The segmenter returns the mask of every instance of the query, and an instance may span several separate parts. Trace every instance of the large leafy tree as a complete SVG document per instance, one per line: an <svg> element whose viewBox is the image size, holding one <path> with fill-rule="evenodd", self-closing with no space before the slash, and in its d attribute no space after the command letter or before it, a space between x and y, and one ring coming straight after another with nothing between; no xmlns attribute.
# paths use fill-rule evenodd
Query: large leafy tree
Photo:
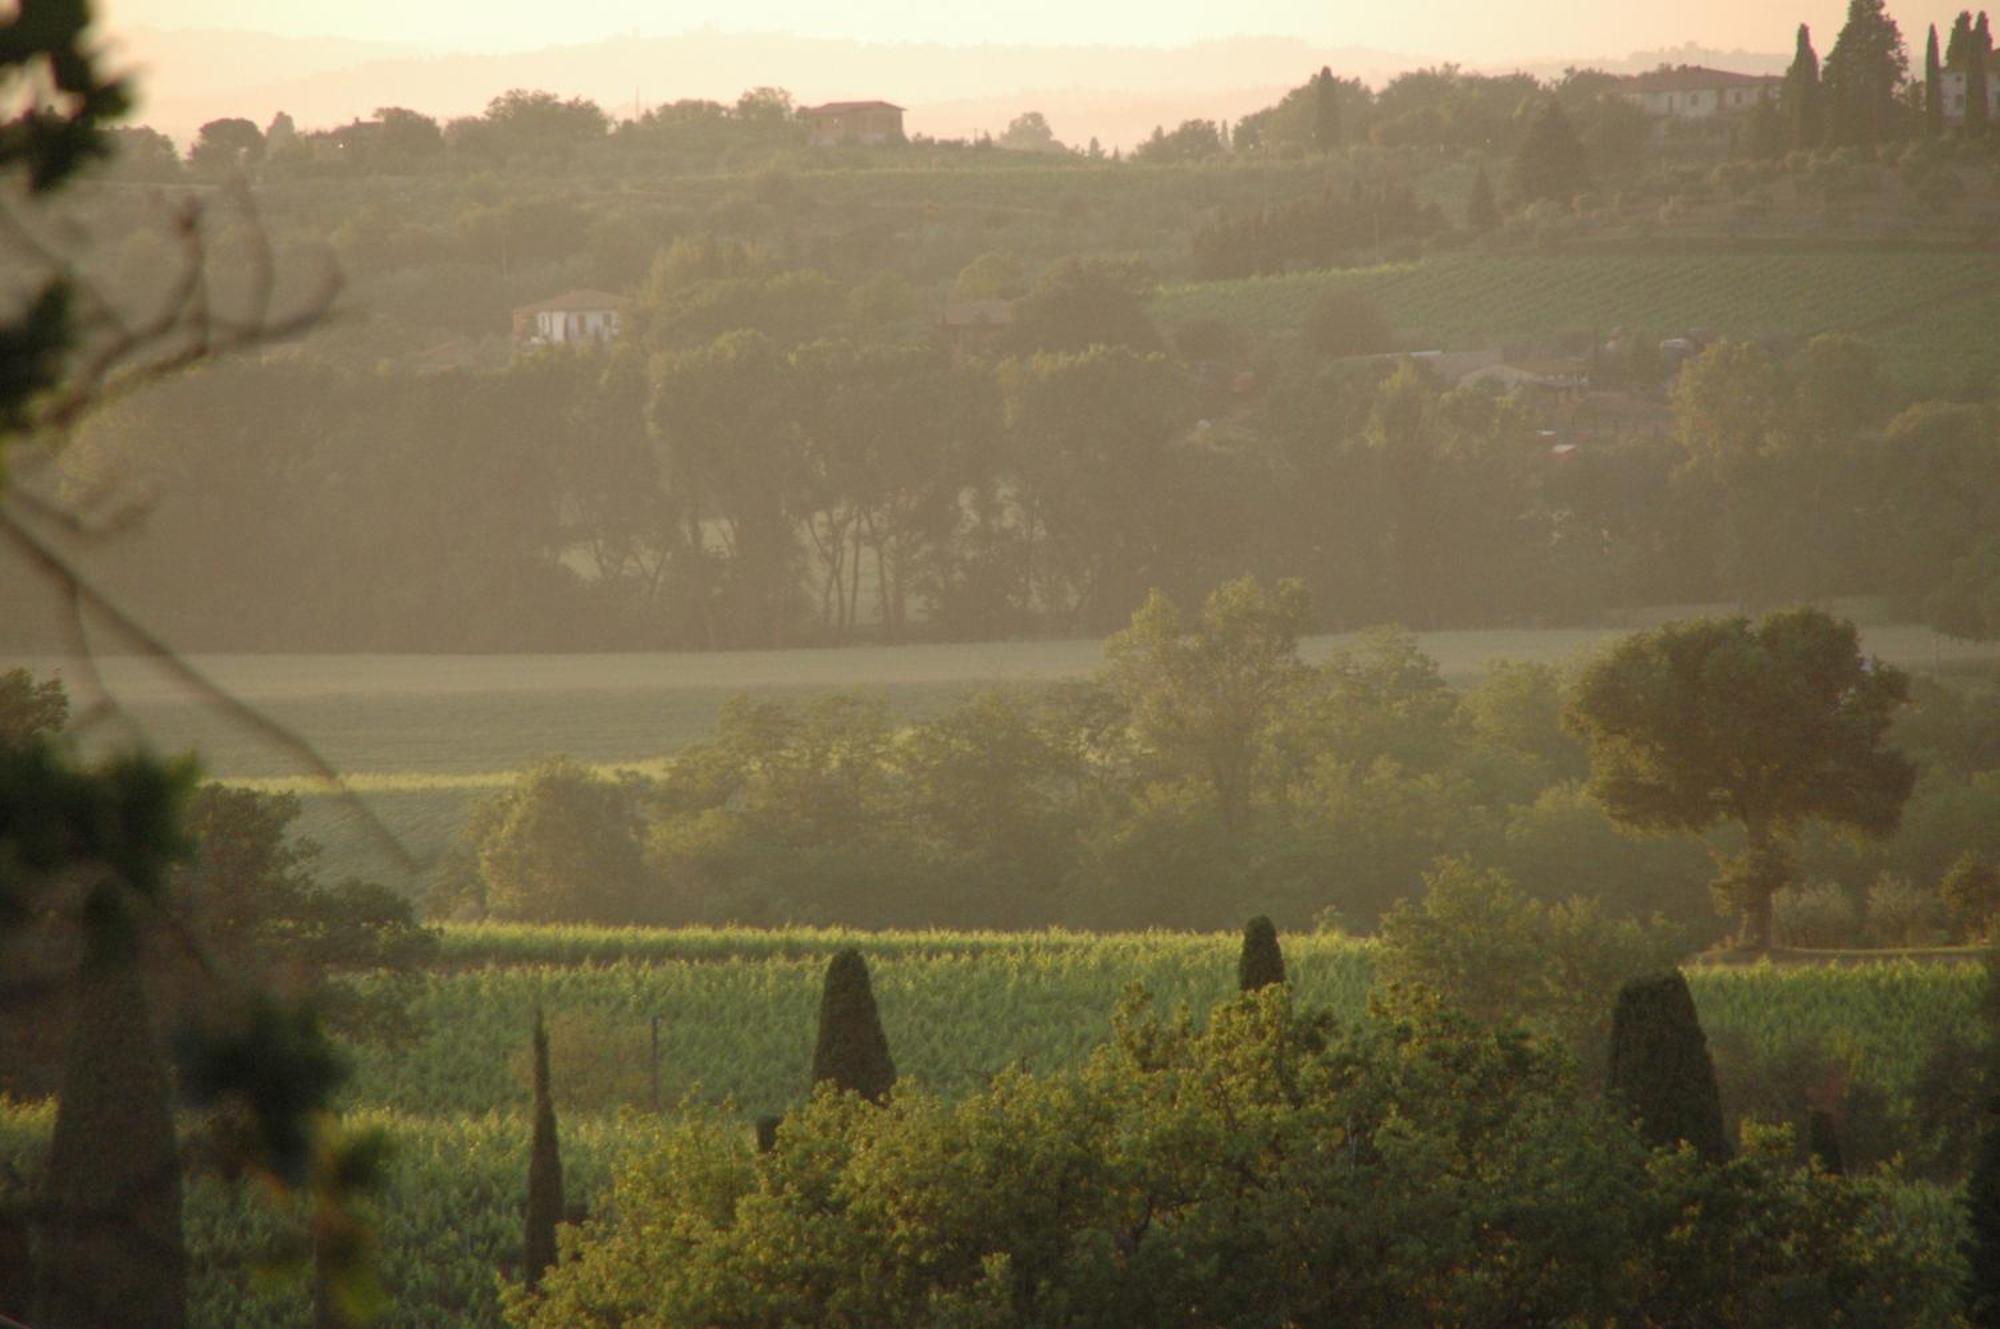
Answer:
<svg viewBox="0 0 2000 1329"><path fill-rule="evenodd" d="M1772 613L1754 624L1745 618L1692 620L1624 638L1589 666L1578 682L1565 718L1592 748L1591 792L1617 821L1650 832L1702 832L1727 823L1742 829L1745 847L1718 879L1718 903L1739 916L1741 943L1759 950L1770 947L1772 895L1790 880L1791 844L1802 825L1815 820L1874 835L1894 831L1914 783L1914 766L1885 744L1889 724L1909 693L1907 676L1862 654L1854 625L1809 608Z"/></svg>
<svg viewBox="0 0 2000 1329"><path fill-rule="evenodd" d="M1193 780L1209 790L1225 828L1235 833L1245 829L1251 807L1256 766L1268 743L1268 730L1307 673L1297 654L1297 641L1307 622L1307 600L1304 584L1289 580L1269 589L1246 577L1212 593L1198 616L1190 617L1170 599L1156 591L1106 647L1111 684L1130 709L1138 736L1171 776Z"/></svg>
<svg viewBox="0 0 2000 1329"><path fill-rule="evenodd" d="M1831 112L1831 137L1836 145L1870 145L1895 136L1899 129L1900 95L1908 75L1908 58L1898 24L1886 11L1883 0L1850 0L1847 20L1827 58L1822 76Z"/></svg>

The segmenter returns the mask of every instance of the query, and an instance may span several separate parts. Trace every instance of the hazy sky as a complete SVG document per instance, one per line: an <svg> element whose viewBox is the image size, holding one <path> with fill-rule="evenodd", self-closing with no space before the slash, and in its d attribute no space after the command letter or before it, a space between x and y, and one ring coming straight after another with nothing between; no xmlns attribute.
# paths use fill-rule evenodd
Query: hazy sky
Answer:
<svg viewBox="0 0 2000 1329"><path fill-rule="evenodd" d="M1615 55L1690 42L1712 47L1772 51L1788 48L1797 22L1811 22L1824 53L1844 13L1846 0L1680 0L1651 4L1603 0L1245 0L1002 0L998 3L914 3L904 0L444 0L99 0L112 26L226 27L297 36L332 36L463 51L504 51L595 40L626 33L666 36L703 26L865 39L983 43L1179 45L1205 38L1248 34L1296 36L1327 45L1365 46L1475 63L1576 55ZM1920 48L1925 23L1946 21L1953 8L1941 0L1890 2L1911 46Z"/></svg>

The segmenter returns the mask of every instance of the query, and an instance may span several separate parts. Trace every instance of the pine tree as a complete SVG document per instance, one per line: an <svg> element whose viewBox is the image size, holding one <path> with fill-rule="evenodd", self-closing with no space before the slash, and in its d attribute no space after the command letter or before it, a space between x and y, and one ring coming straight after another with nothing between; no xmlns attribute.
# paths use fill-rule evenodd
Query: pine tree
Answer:
<svg viewBox="0 0 2000 1329"><path fill-rule="evenodd" d="M77 995L48 1161L38 1329L182 1329L186 1322L186 1267L179 1160L166 1067L151 1026L135 924L116 916L90 932L77 981ZM116 914L115 903L99 917Z"/></svg>
<svg viewBox="0 0 2000 1329"><path fill-rule="evenodd" d="M1341 125L1338 87L1329 67L1323 67L1314 81L1313 122L1312 136L1315 149L1322 153L1330 153L1338 147L1341 139Z"/></svg>
<svg viewBox="0 0 2000 1329"><path fill-rule="evenodd" d="M1656 977L1632 980L1620 990L1615 1006L1609 1058L1608 1096L1635 1114L1642 1138L1654 1147L1670 1147L1685 1140L1707 1161L1722 1162L1730 1156L1713 1067L1685 978L1677 969Z"/></svg>
<svg viewBox="0 0 2000 1329"><path fill-rule="evenodd" d="M1942 69L1937 28L1933 23L1928 30L1925 61L1924 126L1925 137L1934 139L1942 136L1944 124Z"/></svg>
<svg viewBox="0 0 2000 1329"><path fill-rule="evenodd" d="M824 984L812 1070L813 1084L830 1083L840 1090L854 1092L874 1103L884 1101L894 1084L896 1073L873 994L866 963L859 951L850 948L835 954L829 965Z"/></svg>
<svg viewBox="0 0 2000 1329"><path fill-rule="evenodd" d="M1485 167L1481 163L1476 173L1467 207L1466 222L1468 229L1483 234L1498 228L1502 221L1495 194Z"/></svg>
<svg viewBox="0 0 2000 1329"><path fill-rule="evenodd" d="M1260 915L1250 920L1245 927L1239 956L1238 973L1239 990L1246 993L1286 982L1285 964L1275 928L1269 917Z"/></svg>
<svg viewBox="0 0 2000 1329"><path fill-rule="evenodd" d="M1812 1109L1808 1121L1808 1151L1811 1158L1827 1175L1844 1175L1844 1163L1832 1114L1823 1109Z"/></svg>
<svg viewBox="0 0 2000 1329"><path fill-rule="evenodd" d="M1514 163L1514 184L1521 197L1529 201L1546 200L1566 202L1590 183L1585 149L1559 103L1550 97L1532 122Z"/></svg>
<svg viewBox="0 0 2000 1329"><path fill-rule="evenodd" d="M1802 23L1797 30L1795 57L1785 76L1781 92L1781 105L1793 148L1809 150L1819 146L1824 136L1824 120L1819 60L1813 47L1808 26Z"/></svg>
<svg viewBox="0 0 2000 1329"><path fill-rule="evenodd" d="M1849 0L1848 18L1826 60L1823 81L1831 114L1831 140L1837 145L1873 145L1892 137L1896 131L1897 95L1906 78L1908 62L1898 25L1887 13L1882 0Z"/></svg>
<svg viewBox="0 0 2000 1329"><path fill-rule="evenodd" d="M546 1271L557 1262L556 1229L564 1214L563 1176L550 1083L548 1042L540 1009L536 1009L533 1030L533 1133L529 1165L524 1247L524 1282L532 1292Z"/></svg>

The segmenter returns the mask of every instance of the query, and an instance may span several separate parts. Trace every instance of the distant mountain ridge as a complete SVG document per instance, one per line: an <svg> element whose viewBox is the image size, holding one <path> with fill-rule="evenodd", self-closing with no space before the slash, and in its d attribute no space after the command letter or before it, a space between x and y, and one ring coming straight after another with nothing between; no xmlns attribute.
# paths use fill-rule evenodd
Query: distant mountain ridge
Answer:
<svg viewBox="0 0 2000 1329"><path fill-rule="evenodd" d="M1373 84L1438 60L1364 47L1331 48L1290 37L1243 37L1168 48L1089 46L960 46L700 31L667 37L616 38L516 53L440 53L387 43L281 37L255 31L130 29L113 34L113 50L139 72L143 98L139 119L187 142L203 122L223 116L245 116L263 124L283 110L304 128L341 124L391 104L443 118L476 113L495 95L518 86L592 98L619 117L681 97L731 101L749 86L784 86L801 102L880 97L908 106L910 131L948 137L999 131L1021 110L1041 110L1065 142L1131 146L1157 125L1193 118L1235 119L1267 105L1323 65ZM1716 63L1758 71L1783 57L1706 51L1692 46L1609 61L1546 62L1526 68L1549 77L1570 63L1633 72L1663 63Z"/></svg>

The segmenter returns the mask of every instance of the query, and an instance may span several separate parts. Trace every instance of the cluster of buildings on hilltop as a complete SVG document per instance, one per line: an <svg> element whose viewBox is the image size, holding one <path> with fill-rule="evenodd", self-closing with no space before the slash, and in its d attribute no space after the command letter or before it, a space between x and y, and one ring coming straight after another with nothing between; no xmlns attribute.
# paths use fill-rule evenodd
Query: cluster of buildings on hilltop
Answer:
<svg viewBox="0 0 2000 1329"><path fill-rule="evenodd" d="M1779 75L1752 75L1698 66L1668 66L1620 80L1617 94L1652 115L1663 119L1696 120L1754 109L1760 100L1776 102L1785 80ZM1945 124L1955 127L1965 124L1969 79L1965 69L1947 67L1938 72L1938 88ZM1985 89L1989 120L2000 124L2000 70L1986 80Z"/></svg>

